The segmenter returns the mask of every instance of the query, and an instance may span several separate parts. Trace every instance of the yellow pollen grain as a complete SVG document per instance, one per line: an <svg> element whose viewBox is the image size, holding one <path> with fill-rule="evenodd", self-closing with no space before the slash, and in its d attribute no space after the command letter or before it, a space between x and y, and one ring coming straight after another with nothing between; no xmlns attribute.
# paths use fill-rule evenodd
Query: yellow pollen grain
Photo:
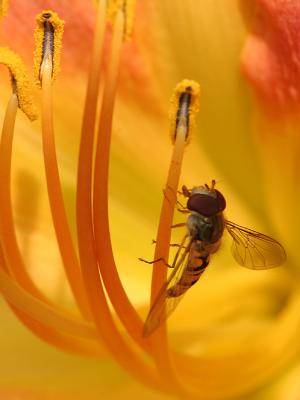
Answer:
<svg viewBox="0 0 300 400"><path fill-rule="evenodd" d="M36 107L34 105L32 94L32 89L27 73L26 68L21 58L15 53L8 48L0 48L0 64L5 65L9 69L12 81L13 90L16 94L18 99L18 106L27 116L31 121L37 119L38 115Z"/></svg>
<svg viewBox="0 0 300 400"><path fill-rule="evenodd" d="M60 69L60 56L62 44L62 38L64 30L64 21L60 19L56 13L50 10L44 10L43 12L37 15L36 20L37 24L34 35L35 42L34 63L34 75L37 83L40 85L41 81L41 77L40 75L43 62L47 61L51 63L52 73L52 78L55 79ZM45 43L45 23L48 22L52 26L53 30L53 42L49 43ZM51 59L44 60L47 57L49 57L48 50L51 45Z"/></svg>
<svg viewBox="0 0 300 400"><path fill-rule="evenodd" d="M135 13L136 0L108 0L107 11L107 16L109 20L113 23L119 10L122 10L124 13L124 18L125 22L124 27L124 39L129 40L131 37L133 29L133 25Z"/></svg>
<svg viewBox="0 0 300 400"><path fill-rule="evenodd" d="M170 124L170 131L171 137L173 144L175 141L179 122L178 117L180 105L180 99L183 94L186 93L190 95L190 100L188 106L188 110L187 115L188 121L185 121L187 130L186 135L186 144L189 143L191 137L191 133L196 123L196 115L199 110L200 101L200 86L197 82L192 80L185 79L178 83L171 98L171 104L169 112Z"/></svg>
<svg viewBox="0 0 300 400"><path fill-rule="evenodd" d="M7 15L8 7L8 0L0 0L0 17L5 16Z"/></svg>

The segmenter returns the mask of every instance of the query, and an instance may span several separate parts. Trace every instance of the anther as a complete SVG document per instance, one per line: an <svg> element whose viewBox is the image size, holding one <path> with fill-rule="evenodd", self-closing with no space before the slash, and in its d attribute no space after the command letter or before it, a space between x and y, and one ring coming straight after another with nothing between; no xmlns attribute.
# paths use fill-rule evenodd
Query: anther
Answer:
<svg viewBox="0 0 300 400"><path fill-rule="evenodd" d="M43 73L46 68L50 69L53 80L59 71L60 57L60 53L62 38L64 27L64 22L59 19L58 15L54 12L47 10L38 15L36 19L37 25L35 32L35 46L36 44L34 61L35 65L35 77L38 83L41 83Z"/></svg>
<svg viewBox="0 0 300 400"><path fill-rule="evenodd" d="M124 16L124 39L126 40L130 38L132 34L135 11L136 0L109 0L108 2L107 11L107 15L109 20L113 23L114 23L116 16L119 11L122 11Z"/></svg>
<svg viewBox="0 0 300 400"><path fill-rule="evenodd" d="M17 87L17 83L15 78L12 74L11 77L11 83L13 95L14 93L17 97L18 96Z"/></svg>
<svg viewBox="0 0 300 400"><path fill-rule="evenodd" d="M51 13L49 12L45 12L47 13L43 13L43 17L46 19L49 19L51 17Z"/></svg>
<svg viewBox="0 0 300 400"><path fill-rule="evenodd" d="M42 61L40 69L40 80L42 76L43 69L47 67L53 69L53 65L54 43L54 29L50 22L47 19L44 23L44 35L43 44L42 57ZM46 17L46 15L48 16L49 14L44 14L43 17L48 19L50 17Z"/></svg>
<svg viewBox="0 0 300 400"><path fill-rule="evenodd" d="M8 0L0 0L0 17L5 16L7 15L8 5Z"/></svg>
<svg viewBox="0 0 300 400"><path fill-rule="evenodd" d="M179 125L184 123L188 129L189 125L189 110L191 99L190 87L187 87L185 92L180 95L179 100L179 104L177 113L176 118L176 132L178 129Z"/></svg>
<svg viewBox="0 0 300 400"><path fill-rule="evenodd" d="M9 70L11 78L12 89L13 93L17 95L18 101L18 106L27 116L31 120L37 119L37 111L35 107L33 102L32 91L31 85L27 73L26 68L21 58L15 53L8 48L0 48L0 64L5 65Z"/></svg>
<svg viewBox="0 0 300 400"><path fill-rule="evenodd" d="M189 142L192 129L194 127L196 114L199 109L199 103L200 87L198 83L194 81L188 80L184 80L176 86L173 96L171 100L170 117L171 124L170 128L172 141L175 142L179 130L183 130L185 135L185 140L187 144Z"/></svg>

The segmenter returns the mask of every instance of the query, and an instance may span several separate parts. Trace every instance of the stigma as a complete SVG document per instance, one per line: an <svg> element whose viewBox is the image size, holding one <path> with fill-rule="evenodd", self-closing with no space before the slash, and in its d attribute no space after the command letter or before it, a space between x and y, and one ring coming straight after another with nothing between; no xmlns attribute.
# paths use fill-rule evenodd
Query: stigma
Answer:
<svg viewBox="0 0 300 400"><path fill-rule="evenodd" d="M175 89L173 95L171 99L170 118L170 123L171 137L173 144L180 130L183 130L185 137L185 142L188 143L189 142L192 130L195 125L195 121L196 115L199 110L200 87L198 83L192 80L185 79L178 84Z"/></svg>
<svg viewBox="0 0 300 400"><path fill-rule="evenodd" d="M62 37L64 29L64 21L61 20L56 13L50 10L44 11L36 17L37 25L35 32L35 51L34 55L35 73L35 78L39 85L41 84L43 72L47 69L51 70L52 79L55 79L60 69L60 52L62 44Z"/></svg>

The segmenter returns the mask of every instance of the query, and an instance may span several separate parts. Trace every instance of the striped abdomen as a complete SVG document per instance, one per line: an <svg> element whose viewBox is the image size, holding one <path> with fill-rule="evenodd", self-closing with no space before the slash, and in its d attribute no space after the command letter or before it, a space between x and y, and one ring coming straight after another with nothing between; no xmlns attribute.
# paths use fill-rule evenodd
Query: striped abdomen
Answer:
<svg viewBox="0 0 300 400"><path fill-rule="evenodd" d="M191 249L187 263L187 265L182 275L176 284L167 290L167 297L177 297L182 295L192 286L197 282L205 270L209 263L209 254L206 252L200 252L194 249Z"/></svg>

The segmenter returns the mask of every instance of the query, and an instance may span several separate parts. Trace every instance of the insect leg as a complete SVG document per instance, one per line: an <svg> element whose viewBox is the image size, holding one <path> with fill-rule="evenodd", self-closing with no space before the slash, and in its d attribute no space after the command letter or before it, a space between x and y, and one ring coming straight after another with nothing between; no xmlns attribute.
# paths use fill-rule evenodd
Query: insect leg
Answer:
<svg viewBox="0 0 300 400"><path fill-rule="evenodd" d="M138 258L138 260L144 262L148 264L153 264L162 261L166 266L170 268L174 268L175 266L181 250L182 248L186 248L184 245L185 242L188 236L188 234L186 234L183 239L181 243L178 245L177 243L176 246L178 249L174 258L172 265L169 265L164 258L161 257L155 260L151 261L146 260L142 258ZM155 242L154 240L153 242Z"/></svg>
<svg viewBox="0 0 300 400"><path fill-rule="evenodd" d="M183 196L188 197L190 197L192 189L188 189L184 184L182 187L182 192Z"/></svg>
<svg viewBox="0 0 300 400"><path fill-rule="evenodd" d="M172 225L171 228L177 228L186 226L186 223L177 223L179 224Z"/></svg>
<svg viewBox="0 0 300 400"><path fill-rule="evenodd" d="M166 198L169 203L170 203L170 200L168 196L167 195L167 190L169 190L172 194L173 195L176 197L176 193L172 187L168 186L165 186L167 187L163 189L163 193L165 198Z"/></svg>
<svg viewBox="0 0 300 400"><path fill-rule="evenodd" d="M176 198L177 210L178 211L182 213L186 214L190 213L190 209L189 211L187 207L186 207L177 199ZM170 204L170 200L168 196L167 195L167 190L170 190L176 197L176 194L172 188L168 186L163 190L163 192L164 196ZM190 197L185 195L187 194L183 194L189 191L185 186L185 192L183 192L177 191L177 193L184 195L187 197ZM177 206L179 205L180 207Z"/></svg>
<svg viewBox="0 0 300 400"><path fill-rule="evenodd" d="M191 212L189 210L184 208L185 209L181 209L177 207L177 211L184 214L188 214Z"/></svg>
<svg viewBox="0 0 300 400"><path fill-rule="evenodd" d="M161 190L163 191L163 194L166 199L168 202L169 204L170 202L170 201L166 193L166 189Z"/></svg>
<svg viewBox="0 0 300 400"><path fill-rule="evenodd" d="M185 248L185 246L181 246L181 244L173 243L169 244L170 247L180 247ZM152 240L152 244L156 244L158 242L156 240Z"/></svg>
<svg viewBox="0 0 300 400"><path fill-rule="evenodd" d="M172 268L174 268L176 264L180 254L182 248L187 249L189 246L188 247L184 246L185 243L189 235L187 234L186 234L183 239L179 246L173 261L172 264Z"/></svg>
<svg viewBox="0 0 300 400"><path fill-rule="evenodd" d="M178 200L176 201L179 206L183 209L187 209L187 207L186 207Z"/></svg>
<svg viewBox="0 0 300 400"><path fill-rule="evenodd" d="M177 206L177 208L176 206L178 212L180 212L184 214L186 214L190 213L190 210L186 207L178 200L176 200Z"/></svg>
<svg viewBox="0 0 300 400"><path fill-rule="evenodd" d="M162 261L165 265L166 266L169 268L173 268L173 266L169 265L165 260L165 259L161 257L162 258L155 259L157 260L149 261L142 258L138 258L139 261L149 264L153 264L159 262L161 262Z"/></svg>

